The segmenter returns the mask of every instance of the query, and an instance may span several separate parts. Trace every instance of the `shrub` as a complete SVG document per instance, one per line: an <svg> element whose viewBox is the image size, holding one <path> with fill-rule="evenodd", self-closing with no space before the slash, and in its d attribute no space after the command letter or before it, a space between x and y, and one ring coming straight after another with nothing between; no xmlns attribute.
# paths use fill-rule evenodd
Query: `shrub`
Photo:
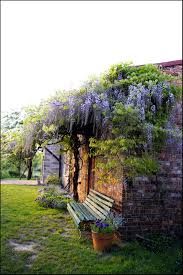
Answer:
<svg viewBox="0 0 183 275"><path fill-rule="evenodd" d="M48 194L56 196L62 195L66 195L68 193L62 189L61 189L59 185L50 184L48 185L38 191L42 194L48 193L46 194L50 193Z"/></svg>
<svg viewBox="0 0 183 275"><path fill-rule="evenodd" d="M70 200L70 199L63 196L57 196L46 194L42 195L44 196L39 196L36 200L40 206L42 206L46 208L52 208L65 209L67 208L67 204Z"/></svg>
<svg viewBox="0 0 183 275"><path fill-rule="evenodd" d="M58 176L53 174L48 176L47 177L45 181L46 184L60 184L60 180Z"/></svg>
<svg viewBox="0 0 183 275"><path fill-rule="evenodd" d="M9 171L10 178L11 176L12 178L15 177L19 177L19 172L15 171Z"/></svg>
<svg viewBox="0 0 183 275"><path fill-rule="evenodd" d="M66 210L67 206L67 203L71 200L68 196L66 192L63 192L63 190L61 190L59 186L51 185L49 185L40 190L39 189L40 194L37 198L36 200L40 206L47 208L51 208L64 209Z"/></svg>

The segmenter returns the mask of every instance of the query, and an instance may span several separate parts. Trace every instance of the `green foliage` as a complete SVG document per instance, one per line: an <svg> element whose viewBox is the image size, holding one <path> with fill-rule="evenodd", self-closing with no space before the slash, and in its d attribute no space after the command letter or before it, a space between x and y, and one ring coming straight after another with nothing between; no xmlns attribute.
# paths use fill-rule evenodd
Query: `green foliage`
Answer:
<svg viewBox="0 0 183 275"><path fill-rule="evenodd" d="M66 195L68 193L64 192L63 191L60 187L60 186L54 184L50 184L44 187L44 188L39 190L39 192L43 193L41 194L48 193L50 195L58 196L62 194Z"/></svg>
<svg viewBox="0 0 183 275"><path fill-rule="evenodd" d="M154 175L159 171L159 166L157 160L155 160L152 156L148 155L141 155L143 156L139 157L130 156L124 160L124 169L126 173L126 175L133 178L140 175L145 175L149 176Z"/></svg>
<svg viewBox="0 0 183 275"><path fill-rule="evenodd" d="M62 209L66 210L67 208L67 204L70 200L69 199L64 197L65 196L57 196L46 194L45 194L42 196L37 198L36 200L39 204L41 206L47 208L53 208Z"/></svg>
<svg viewBox="0 0 183 275"><path fill-rule="evenodd" d="M47 208L55 208L67 210L67 203L70 202L70 198L68 198L66 193L61 192L61 191L60 187L56 186L53 185L53 183L47 187L43 188L45 189L40 190L41 194L38 196L36 200L40 206Z"/></svg>
<svg viewBox="0 0 183 275"><path fill-rule="evenodd" d="M36 144L34 141L34 146L29 150L27 151L25 138L26 132L25 124L26 119L22 122L22 117L26 115L25 113L19 114L18 118L16 112L16 117L12 117L11 113L7 114L6 121L9 121L9 128L4 124L2 131L1 155L2 159L1 174L1 178L20 177L25 170L28 165L28 162L33 159L37 151L36 148ZM33 162L33 167L35 174L40 174L41 160L40 155L41 154L37 155Z"/></svg>
<svg viewBox="0 0 183 275"><path fill-rule="evenodd" d="M22 111L14 110L13 111L2 113L1 128L2 132L6 132L12 129L20 129L23 123L24 115Z"/></svg>
<svg viewBox="0 0 183 275"><path fill-rule="evenodd" d="M109 172L113 169L120 169L120 166L122 166L126 176L129 177L134 177L140 175L151 175L155 174L158 170L158 166L157 162L153 156L149 153L142 152L141 148L145 142L144 133L144 124L140 121L136 110L130 107L126 108L124 106L122 103L117 103L113 112L113 117L112 132L115 136L111 139L103 140L98 140L90 137L91 154L95 156L102 156L107 158L107 162L101 159L97 164L98 169L99 168L104 170L104 178L108 169Z"/></svg>
<svg viewBox="0 0 183 275"><path fill-rule="evenodd" d="M158 67L151 64L140 66L134 66L133 67L131 63L121 63L123 64L118 64L111 66L107 72L101 76L101 84L106 88L113 88L120 87L124 89L125 92L127 88L131 84L135 85L139 83L141 83L144 85L148 85L150 80L154 84L167 80L170 81L174 79L172 76L166 74L161 72L158 68ZM121 76L120 78L119 80L119 76Z"/></svg>
<svg viewBox="0 0 183 275"><path fill-rule="evenodd" d="M56 184L56 185L60 184L60 180L58 176L59 175L53 174L52 175L48 175L46 179L45 178L45 183L48 184Z"/></svg>
<svg viewBox="0 0 183 275"><path fill-rule="evenodd" d="M23 150L23 146L21 129L17 127L10 129L2 130L1 154L1 178L7 178L20 176L21 169L24 169L24 163L23 158L24 160Z"/></svg>
<svg viewBox="0 0 183 275"><path fill-rule="evenodd" d="M134 139L134 141L140 137L143 138L143 123L140 121L137 110L129 106L130 107L126 107L121 103L117 103L113 112L112 127L112 133L116 136L122 135L123 137L127 139L132 140Z"/></svg>
<svg viewBox="0 0 183 275"><path fill-rule="evenodd" d="M171 85L171 90L174 95L176 99L180 101L182 98L182 87L180 86Z"/></svg>
<svg viewBox="0 0 183 275"><path fill-rule="evenodd" d="M97 221L91 224L91 229L93 232L100 233L110 233L115 232L115 228L112 222L110 221L106 221L108 220L103 221L97 220Z"/></svg>
<svg viewBox="0 0 183 275"><path fill-rule="evenodd" d="M121 77L126 79L129 75L129 70L131 70L130 63L126 63L124 64L116 64L111 66L107 72L101 75L101 81L104 87L106 88L111 86L116 81L117 81L119 75L121 75Z"/></svg>

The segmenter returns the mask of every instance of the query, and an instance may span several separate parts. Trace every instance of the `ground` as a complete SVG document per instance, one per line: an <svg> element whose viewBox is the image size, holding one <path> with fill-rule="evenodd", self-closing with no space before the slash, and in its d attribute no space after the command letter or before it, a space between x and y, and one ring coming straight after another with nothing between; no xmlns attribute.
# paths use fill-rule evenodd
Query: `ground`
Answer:
<svg viewBox="0 0 183 275"><path fill-rule="evenodd" d="M80 238L77 230L71 218L67 212L54 209L46 209L39 206L35 200L41 187L35 186L7 184L1 185L1 202L2 206L1 229L2 236L1 241L1 274L170 274L181 273L180 266L180 248L177 244L169 249L157 254L149 251L135 242L130 242L123 246L114 246L111 252L103 253L98 253L93 250L91 241Z"/></svg>

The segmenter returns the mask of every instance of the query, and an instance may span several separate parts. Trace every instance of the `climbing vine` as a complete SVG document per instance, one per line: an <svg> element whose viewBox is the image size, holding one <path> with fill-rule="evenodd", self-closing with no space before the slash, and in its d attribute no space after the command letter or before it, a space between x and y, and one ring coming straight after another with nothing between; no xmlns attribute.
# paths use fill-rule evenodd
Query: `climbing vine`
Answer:
<svg viewBox="0 0 183 275"><path fill-rule="evenodd" d="M51 138L53 140L59 140L62 144L67 141L69 145L69 149L73 151L75 160L75 165L73 182L74 182L75 197L77 198L77 191L79 151L79 142L77 136L81 134L87 137L89 141L90 155L98 157L98 167L103 170L103 175L106 176L110 171L114 170L118 171L122 169L123 174L129 177L134 177L138 175L147 175L156 174L158 170L158 166L156 160L156 154L163 144L167 136L167 121L171 109L175 104L176 100L180 95L180 89L171 84L172 77L165 74L156 67L152 65L136 66L129 64L119 64L113 66L98 78L92 80L84 83L82 87L77 91L72 91L68 94L60 92L46 102L47 107L40 125L42 125L42 142L46 141ZM175 134L174 129L168 129L169 137Z"/></svg>

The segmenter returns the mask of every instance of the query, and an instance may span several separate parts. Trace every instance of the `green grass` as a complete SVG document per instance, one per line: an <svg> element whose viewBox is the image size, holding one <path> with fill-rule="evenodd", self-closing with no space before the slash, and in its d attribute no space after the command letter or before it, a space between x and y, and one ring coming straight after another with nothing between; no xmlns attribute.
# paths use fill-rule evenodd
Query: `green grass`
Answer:
<svg viewBox="0 0 183 275"><path fill-rule="evenodd" d="M180 266L177 261L180 257L180 248L177 244L173 247L167 250L162 253L156 254L147 250L136 242L132 242L121 248L117 248L107 253L98 253L93 250L91 242L83 239L79 239L78 233L72 220L67 212L61 211L54 209L45 209L41 207L34 201L37 196L38 186L1 185L1 190L1 209L2 213L1 224L1 274L170 274L181 273ZM34 241L37 245L36 257L31 266L26 266L30 262L31 252L15 252L9 244L10 239L22 243L29 241ZM66 228L70 228L70 238L62 235Z"/></svg>

